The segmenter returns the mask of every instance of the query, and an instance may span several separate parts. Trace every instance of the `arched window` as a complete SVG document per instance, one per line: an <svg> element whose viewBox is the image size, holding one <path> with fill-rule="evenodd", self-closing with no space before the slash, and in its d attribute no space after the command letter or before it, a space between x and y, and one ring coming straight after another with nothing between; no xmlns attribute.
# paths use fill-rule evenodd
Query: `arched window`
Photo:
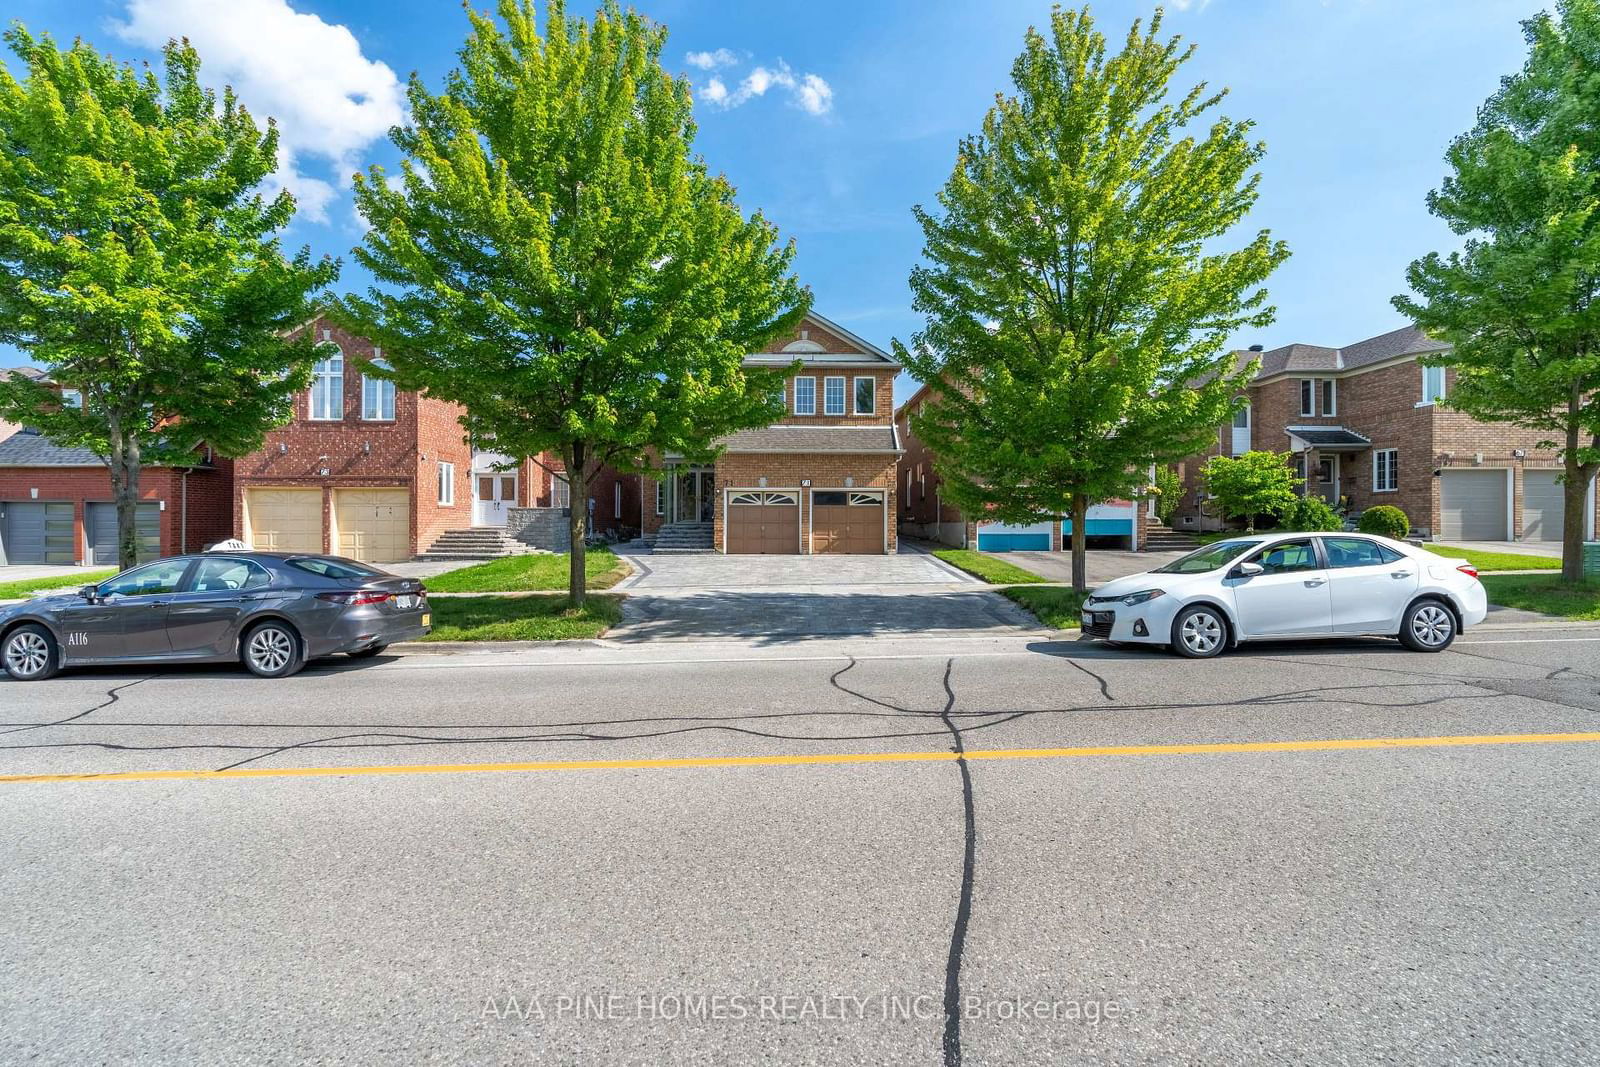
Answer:
<svg viewBox="0 0 1600 1067"><path fill-rule="evenodd" d="M313 366L313 377L310 394L310 418L314 420L340 420L343 416L343 387L344 361L342 351L335 348L326 357L317 361Z"/></svg>
<svg viewBox="0 0 1600 1067"><path fill-rule="evenodd" d="M1236 410L1233 417L1230 450L1235 456L1250 451L1251 445L1251 427L1252 409L1247 397L1238 397L1241 404Z"/></svg>
<svg viewBox="0 0 1600 1067"><path fill-rule="evenodd" d="M374 421L391 421L395 419L395 385L393 381L364 373L362 384L363 420ZM375 351L374 358L370 361L373 366L383 370L390 370L392 366Z"/></svg>

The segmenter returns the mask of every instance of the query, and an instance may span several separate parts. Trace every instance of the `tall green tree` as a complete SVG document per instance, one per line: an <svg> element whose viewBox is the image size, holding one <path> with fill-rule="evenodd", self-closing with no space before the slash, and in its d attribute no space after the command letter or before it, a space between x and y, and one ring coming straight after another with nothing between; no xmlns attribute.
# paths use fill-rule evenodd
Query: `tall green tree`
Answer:
<svg viewBox="0 0 1600 1067"><path fill-rule="evenodd" d="M1256 517L1263 515L1284 518L1294 510L1301 499L1298 490L1304 480L1295 475L1291 467L1289 454L1266 451L1251 451L1237 457L1213 456L1202 466L1201 475L1205 490L1215 498L1218 512L1223 518L1242 518L1246 523L1246 532L1254 533Z"/></svg>
<svg viewBox="0 0 1600 1067"><path fill-rule="evenodd" d="M1021 522L1061 514L1071 516L1073 587L1086 589L1085 516L1091 503L1135 494L1147 483L1149 465L1171 463L1205 449L1232 411L1255 366L1240 364L1225 346L1230 333L1273 320L1262 283L1288 252L1264 230L1239 248L1227 248L1225 237L1256 202L1261 145L1248 139L1252 123L1216 117L1198 126L1225 96L1200 84L1176 96L1169 83L1194 50L1162 35L1159 11L1145 30L1135 21L1120 52L1111 56L1088 11L1056 8L1044 33L1030 29L1011 73L1016 95L998 97L978 135L961 141L954 170L938 197L939 213L915 209L925 236L925 264L911 272L914 305L927 324L896 352L916 377L933 385L934 397L913 425L935 450L947 497L969 515Z"/></svg>
<svg viewBox="0 0 1600 1067"><path fill-rule="evenodd" d="M53 386L16 376L0 381L0 415L39 428L51 441L90 449L107 462L117 509L119 563L131 567L137 557L136 511L143 465L191 462L201 441L226 456L258 448L266 430L289 417L293 393L306 387L315 353L312 338L285 339L284 333L310 316L314 294L337 279L338 263L312 260L307 249L286 260L276 235L292 221L296 205L287 192L265 200L259 188L276 167L277 133L270 119L264 132L228 90L220 98L200 85L200 59L187 43L170 43L164 51L164 77L115 62L79 40L64 50L16 25L4 37L28 73L21 83L0 65L0 339L17 345L44 368ZM80 390L82 407L63 406L57 388Z"/></svg>
<svg viewBox="0 0 1600 1067"><path fill-rule="evenodd" d="M1451 172L1428 199L1429 210L1466 239L1461 249L1444 256L1434 252L1412 263L1406 277L1414 294L1395 297L1395 306L1453 348L1428 363L1454 365L1457 377L1445 403L1479 419L1512 423L1553 433L1541 446L1560 450L1564 483L1563 580L1581 581L1586 490L1600 466L1600 150L1600 5L1596 0L1558 0L1555 14L1543 13L1522 23L1530 52L1521 70L1507 77L1479 111L1476 124L1452 143L1446 157Z"/></svg>
<svg viewBox="0 0 1600 1067"><path fill-rule="evenodd" d="M373 227L356 254L384 286L344 302L346 319L383 346L401 383L467 406L466 427L475 443L517 456L559 455L572 489L570 599L583 602L587 485L601 464L642 471L657 457L710 458L720 435L777 419L782 372L744 369L742 358L799 321L810 300L789 270L793 249L760 214L745 218L728 183L690 152L694 135L690 86L660 65L666 29L608 2L588 21L567 16L559 0L548 2L542 36L532 0L500 0L497 19L468 9L471 31L441 94L430 93L415 76L408 87L413 125L393 131L404 176L392 185L379 167L357 180L357 204Z"/></svg>

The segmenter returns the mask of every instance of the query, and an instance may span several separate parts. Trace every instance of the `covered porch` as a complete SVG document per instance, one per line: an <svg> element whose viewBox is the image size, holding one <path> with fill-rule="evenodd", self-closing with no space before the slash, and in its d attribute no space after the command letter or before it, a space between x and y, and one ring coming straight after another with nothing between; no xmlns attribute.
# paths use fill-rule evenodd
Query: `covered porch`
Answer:
<svg viewBox="0 0 1600 1067"><path fill-rule="evenodd" d="M1346 460L1370 449L1372 444L1369 438L1340 426L1289 427L1290 450L1296 475L1302 479L1301 494L1305 496L1320 496L1331 508L1338 509L1345 495Z"/></svg>

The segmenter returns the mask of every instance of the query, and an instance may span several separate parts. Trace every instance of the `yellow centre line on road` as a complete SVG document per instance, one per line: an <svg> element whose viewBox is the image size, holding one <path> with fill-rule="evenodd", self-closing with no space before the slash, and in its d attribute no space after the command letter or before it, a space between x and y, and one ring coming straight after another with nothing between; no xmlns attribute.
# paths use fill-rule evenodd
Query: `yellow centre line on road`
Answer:
<svg viewBox="0 0 1600 1067"><path fill-rule="evenodd" d="M557 771L948 762L958 759L953 751L927 751L923 752L666 758L280 768L246 767L224 770L160 770L78 774L32 774L0 775L0 783L110 782L340 776L534 772ZM981 750L969 750L964 754L969 761L1028 760L1094 757L1215 755L1261 753L1517 745L1600 742L1600 732L1378 738Z"/></svg>

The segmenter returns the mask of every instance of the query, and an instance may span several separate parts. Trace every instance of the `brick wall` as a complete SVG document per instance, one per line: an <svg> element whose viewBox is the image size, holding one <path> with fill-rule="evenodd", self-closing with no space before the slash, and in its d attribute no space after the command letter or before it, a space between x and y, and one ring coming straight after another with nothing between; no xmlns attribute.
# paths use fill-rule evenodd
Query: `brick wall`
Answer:
<svg viewBox="0 0 1600 1067"><path fill-rule="evenodd" d="M908 534L933 539L971 544L976 542L959 534L967 527L958 508L943 501L940 491L942 480L934 469L932 452L910 428L911 417L920 411L929 394L925 388L916 394L896 413L895 420L900 442L905 451L900 460L898 475L899 505L897 518Z"/></svg>
<svg viewBox="0 0 1600 1067"><path fill-rule="evenodd" d="M830 454L757 454L739 453L720 456L715 464L715 487L718 503L714 513L713 535L716 548L721 551L724 541L723 489L757 488L763 476L769 489L800 489L802 481L809 480L813 489L835 489L844 487L846 477L853 480L853 489L885 489L887 513L886 552L892 555L897 549L897 504L895 483L897 464L894 456ZM800 492L800 529L810 529L810 500L808 491ZM802 552L809 552L809 546L802 540Z"/></svg>

